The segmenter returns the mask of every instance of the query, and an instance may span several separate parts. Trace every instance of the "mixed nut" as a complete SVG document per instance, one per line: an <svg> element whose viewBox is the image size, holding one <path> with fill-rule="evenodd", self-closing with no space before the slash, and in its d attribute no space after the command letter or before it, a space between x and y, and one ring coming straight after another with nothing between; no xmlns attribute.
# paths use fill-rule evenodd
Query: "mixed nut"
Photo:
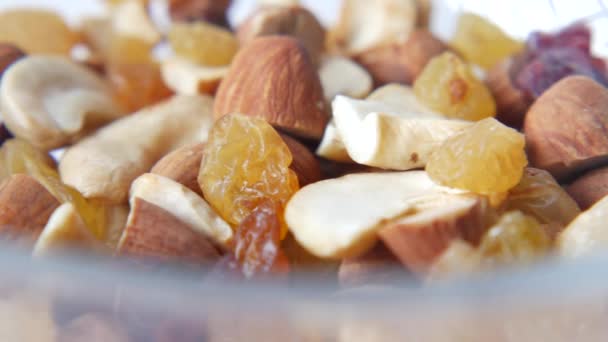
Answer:
<svg viewBox="0 0 608 342"><path fill-rule="evenodd" d="M68 27L59 16L44 10L13 10L0 13L0 105L3 125L15 138L4 136L0 154L0 238L31 250L34 256L48 256L75 251L125 259L197 265L202 277L208 268L230 273L241 279L264 277L288 278L290 274L326 267L344 287L389 281L395 275L384 272L387 266L426 282L472 274L506 265L526 264L554 254L571 257L606 248L608 238L604 223L608 215L608 70L604 60L590 54L591 31L580 23L556 33L534 33L524 43L510 37L484 18L464 13L452 40L445 43L428 31L429 2L412 0L344 1L338 24L329 30L296 1L259 1L258 9L241 25L231 28L225 16L231 1L170 0L168 8L173 22L169 32L161 34L148 13L147 0L107 1L108 16L83 19L80 28ZM124 333L108 330L108 320L91 315L75 319L62 332L76 341L84 326L95 326L99 335ZM172 55L159 60L152 51L159 44L170 44ZM58 148L65 149L57 163L48 153ZM77 48L86 50L84 57L71 52Z"/></svg>

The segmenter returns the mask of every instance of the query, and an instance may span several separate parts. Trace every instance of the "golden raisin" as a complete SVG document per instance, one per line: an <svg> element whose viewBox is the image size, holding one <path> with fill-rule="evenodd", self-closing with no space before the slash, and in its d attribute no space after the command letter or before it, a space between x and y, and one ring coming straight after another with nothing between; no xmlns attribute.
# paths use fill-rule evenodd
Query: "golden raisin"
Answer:
<svg viewBox="0 0 608 342"><path fill-rule="evenodd" d="M107 63L112 64L137 64L152 63L153 59L151 53L153 45L141 39L120 35L112 34L109 40L105 51L102 51L101 54Z"/></svg>
<svg viewBox="0 0 608 342"><path fill-rule="evenodd" d="M496 104L489 90L480 80L476 78L467 64L451 52L446 52L430 60L414 83L414 92L421 101L429 107L450 117L475 121L494 116L496 112Z"/></svg>
<svg viewBox="0 0 608 342"><path fill-rule="evenodd" d="M524 168L527 164L527 158L524 150L525 142L523 135L492 118L488 118L478 122L447 139L430 157L426 167L429 176L435 181L446 186L463 189L482 194L492 194L508 191L520 182Z"/></svg>
<svg viewBox="0 0 608 342"><path fill-rule="evenodd" d="M427 280L432 281L443 280L451 278L456 278L472 274L481 270L481 258L478 250L470 244L464 241L458 239L451 242L449 246L434 262L428 273Z"/></svg>
<svg viewBox="0 0 608 342"><path fill-rule="evenodd" d="M525 263L533 261L547 254L550 248L550 240L547 234L537 220L518 211L506 212L497 223L487 231L482 240L479 247L483 263L488 266Z"/></svg>
<svg viewBox="0 0 608 342"><path fill-rule="evenodd" d="M78 35L69 28L60 16L50 11L29 9L17 9L13 10L8 10L0 13L0 41L14 44L27 53L54 54L59 54L68 55L73 47L78 41Z"/></svg>
<svg viewBox="0 0 608 342"><path fill-rule="evenodd" d="M264 120L237 114L231 114L218 119L209 134L209 138L204 150L198 180L205 198L225 220L235 227L261 203L268 199L278 202L283 208L288 200L299 188L297 176L289 167L292 161L292 156L288 148L278 133Z"/></svg>
<svg viewBox="0 0 608 342"><path fill-rule="evenodd" d="M485 19L477 15L470 13L465 13L460 16L456 32L452 40L451 44L465 59L482 67L488 69L501 60L522 50L523 44L509 37L497 26Z"/></svg>
<svg viewBox="0 0 608 342"><path fill-rule="evenodd" d="M169 40L176 54L191 60L196 63L211 66L221 66L230 64L238 49L238 41L232 32L217 26L201 21L189 23L175 23L172 28L169 34Z"/></svg>
<svg viewBox="0 0 608 342"><path fill-rule="evenodd" d="M550 173L544 170L532 168L526 168L520 182L513 188L509 191L509 195L506 202L507 209L512 210L519 210L534 217L542 223L546 224L553 223L558 223L566 227L581 211L577 204L561 186L556 181Z"/></svg>
<svg viewBox="0 0 608 342"><path fill-rule="evenodd" d="M234 241L234 254L241 271L248 278L253 277L251 276L271 273L276 274L283 274L287 273L289 269L287 257L281 249L282 208L281 204L272 200L265 200L256 207L248 216L244 218L235 231Z"/></svg>
<svg viewBox="0 0 608 342"><path fill-rule="evenodd" d="M154 104L167 98L172 95L172 91L168 89L163 80L158 65L151 63L145 63L143 64L112 64L107 67L106 72L108 78L117 99L129 112L134 112L144 107Z"/></svg>
<svg viewBox="0 0 608 342"><path fill-rule="evenodd" d="M10 175L20 173L30 175L43 185L48 191L62 203L68 202L72 202L91 231L100 239L105 239L106 230L106 223L105 206L99 201L85 199L78 191L62 183L50 157L26 142L18 139L12 139L5 142L0 149L0 179L4 179Z"/></svg>

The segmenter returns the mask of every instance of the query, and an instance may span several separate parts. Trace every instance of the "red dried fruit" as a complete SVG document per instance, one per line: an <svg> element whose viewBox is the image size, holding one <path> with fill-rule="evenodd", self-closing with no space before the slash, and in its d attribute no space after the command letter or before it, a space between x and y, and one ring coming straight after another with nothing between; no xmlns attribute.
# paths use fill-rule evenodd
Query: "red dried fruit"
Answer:
<svg viewBox="0 0 608 342"><path fill-rule="evenodd" d="M271 200L266 200L259 205L246 217L245 217L237 228L234 238L234 254L237 261L243 274L248 278L258 275L271 273L276 274L286 274L289 269L287 257L281 249L280 244L281 228L282 226L280 214L283 210L278 202Z"/></svg>

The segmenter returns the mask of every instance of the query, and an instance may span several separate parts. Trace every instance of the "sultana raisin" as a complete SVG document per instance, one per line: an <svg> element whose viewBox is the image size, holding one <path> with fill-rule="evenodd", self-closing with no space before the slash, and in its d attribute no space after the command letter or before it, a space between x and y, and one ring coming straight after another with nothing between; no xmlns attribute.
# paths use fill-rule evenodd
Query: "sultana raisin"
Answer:
<svg viewBox="0 0 608 342"><path fill-rule="evenodd" d="M414 83L414 92L419 99L430 108L450 117L468 120L478 120L494 116L496 112L496 104L488 88L474 76L469 66L458 57L450 52L446 52L430 60Z"/></svg>
<svg viewBox="0 0 608 342"><path fill-rule="evenodd" d="M271 273L276 274L286 274L289 269L287 258L280 246L281 239L282 219L281 220L283 210L281 204L272 200L266 200L261 203L246 217L242 221L237 228L235 234L233 242L235 259L240 266L240 268L245 277L250 278L255 275L259 275Z"/></svg>
<svg viewBox="0 0 608 342"><path fill-rule="evenodd" d="M297 176L289 167L292 161L292 156L288 148L278 133L264 120L233 113L218 119L209 134L209 138L203 153L198 180L205 198L227 222L235 227L256 208L259 204L268 199L276 200L283 208L289 199L299 188Z"/></svg>
<svg viewBox="0 0 608 342"><path fill-rule="evenodd" d="M172 95L172 91L168 89L163 80L161 75L159 66L153 63L142 63L138 64L110 64L106 69L106 74L113 89L116 99L130 112L134 112L144 107L154 104L163 100Z"/></svg>
<svg viewBox="0 0 608 342"><path fill-rule="evenodd" d="M217 26L204 22L194 22L190 23L175 23L172 28L169 34L169 41L176 54L191 60L196 63L211 66L222 66L230 64L238 49L238 41L232 32Z"/></svg>
<svg viewBox="0 0 608 342"><path fill-rule="evenodd" d="M443 185L467 190L482 194L491 194L505 192L517 185L521 180L524 168L527 164L527 158L524 150L525 142L523 135L515 130L504 125L491 117L478 122L447 139L430 157L426 167L429 176L435 181Z"/></svg>

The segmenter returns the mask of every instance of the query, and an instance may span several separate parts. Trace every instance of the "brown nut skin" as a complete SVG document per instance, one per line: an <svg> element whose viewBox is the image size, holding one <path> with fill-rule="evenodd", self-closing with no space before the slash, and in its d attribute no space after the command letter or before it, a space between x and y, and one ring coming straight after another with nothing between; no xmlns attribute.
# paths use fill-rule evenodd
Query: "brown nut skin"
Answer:
<svg viewBox="0 0 608 342"><path fill-rule="evenodd" d="M55 209L60 205L59 201L38 182L33 177L23 174L15 174L6 179L0 186L0 240L7 240L16 241L28 246L34 243L44 228L49 218Z"/></svg>
<svg viewBox="0 0 608 342"><path fill-rule="evenodd" d="M324 48L325 40L325 30L321 24L311 12L304 8L296 6L289 6L285 7L279 6L272 6L270 7L262 7L247 19L244 23L240 25L237 31L237 36L241 44L244 45L256 37L271 35L284 35L291 36L300 40L308 52L315 64L318 65Z"/></svg>
<svg viewBox="0 0 608 342"><path fill-rule="evenodd" d="M378 242L373 249L361 256L342 260L338 272L338 279L342 287L352 287L368 285L381 285L390 284L402 280L408 276L407 272L401 265L399 261L382 242Z"/></svg>
<svg viewBox="0 0 608 342"><path fill-rule="evenodd" d="M220 256L218 251L207 238L195 232L187 225L167 211L140 198L135 198L132 202L131 213L117 249L117 254L130 257L135 259L156 260L163 262L177 262L206 265L210 264L218 260Z"/></svg>
<svg viewBox="0 0 608 342"><path fill-rule="evenodd" d="M16 61L25 56L25 53L15 45L8 43L0 43L0 78L5 70L12 64Z"/></svg>
<svg viewBox="0 0 608 342"><path fill-rule="evenodd" d="M329 119L328 111L318 73L303 45L296 39L284 36L268 36L254 39L240 50L234 59L228 73L222 82L217 92L214 107L214 115L216 119L228 114L237 113L264 119L275 127L294 135L307 139L320 140Z"/></svg>
<svg viewBox="0 0 608 342"><path fill-rule="evenodd" d="M524 129L529 160L532 166L547 170L560 182L568 180L578 173L588 170L608 160L608 89L589 78L581 76L570 76L559 81L541 95L527 112L524 123Z"/></svg>
<svg viewBox="0 0 608 342"><path fill-rule="evenodd" d="M571 197L575 200L582 210L586 210L598 201L608 194L608 167L603 167L589 172L583 175L578 178L565 189Z"/></svg>
<svg viewBox="0 0 608 342"><path fill-rule="evenodd" d="M496 102L497 110L497 114L496 118L503 123L514 128L520 128L523 124L525 115L533 101L533 100L522 91L518 89L512 81L512 74L513 66L515 62L513 57L509 57L498 63L489 70L486 77L486 83L492 94Z"/></svg>
<svg viewBox="0 0 608 342"><path fill-rule="evenodd" d="M322 179L320 164L312 152L305 146L295 139L285 134L279 133L285 143L289 149L293 158L290 168L297 174L300 187L316 182Z"/></svg>
<svg viewBox="0 0 608 342"><path fill-rule="evenodd" d="M156 174L169 178L185 186L199 195L203 197L202 191L198 183L197 179L203 154L205 143L190 145L179 148L169 153L155 164L152 168L150 172Z"/></svg>
<svg viewBox="0 0 608 342"><path fill-rule="evenodd" d="M425 29L418 29L412 33L405 43L397 43L371 49L354 56L355 60L367 69L372 76L376 87L391 83L411 84L422 71L428 62L434 57L449 49L447 45L437 38L429 31Z"/></svg>
<svg viewBox="0 0 608 342"><path fill-rule="evenodd" d="M169 12L173 21L192 21L201 20L210 22L222 26L228 27L229 25L226 17L226 13L232 2L231 0L169 0Z"/></svg>

